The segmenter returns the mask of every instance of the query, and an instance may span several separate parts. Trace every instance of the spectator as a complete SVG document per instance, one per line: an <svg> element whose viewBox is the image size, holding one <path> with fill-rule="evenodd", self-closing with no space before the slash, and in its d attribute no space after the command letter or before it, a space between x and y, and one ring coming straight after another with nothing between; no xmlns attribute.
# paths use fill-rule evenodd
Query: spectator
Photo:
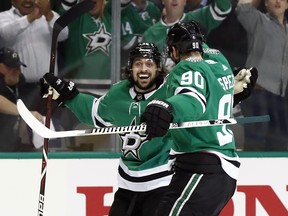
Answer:
<svg viewBox="0 0 288 216"><path fill-rule="evenodd" d="M229 13L231 9L231 4L230 0L216 0L215 4L211 4L205 7L186 13L184 13L184 8L186 4L186 0L180 0L176 2L169 0L163 0L164 5L166 13L160 21L151 27L145 32L143 37L143 41L148 42L152 42L156 44L160 51L164 53L166 49L165 44L166 35L170 27L174 24L180 22L185 22L194 20L207 30L207 34L213 29L217 27L226 17ZM173 66L173 62L168 58L165 64L169 70Z"/></svg>
<svg viewBox="0 0 288 216"><path fill-rule="evenodd" d="M110 55L111 57L112 27L111 0L106 3L104 0L93 0L94 4L94 8L87 13L83 14L69 25L69 36L63 47L64 49L64 67L61 76L71 79L76 83L80 89L83 88L96 94L101 95L108 89L111 83L111 66ZM58 12L61 14L70 9L74 5L78 4L78 0L66 0L61 2L61 10ZM127 1L121 0L121 6L126 6Z"/></svg>
<svg viewBox="0 0 288 216"><path fill-rule="evenodd" d="M16 104L12 102L5 97L1 95L0 96L0 113L3 114L11 115L15 116L19 116L19 112L18 112ZM32 114L40 121L44 120L43 119L43 116L37 112L35 111L31 111Z"/></svg>
<svg viewBox="0 0 288 216"><path fill-rule="evenodd" d="M139 37L137 38L135 37L134 41L141 41L143 35L145 31L146 30L160 20L161 16L161 12L157 6L151 1L147 0L132 0L131 4L128 5L122 12L122 26L123 34L129 34L133 33L131 34ZM123 49L125 50L126 48L124 45ZM129 49L132 46L128 46ZM129 41L132 41L131 38Z"/></svg>
<svg viewBox="0 0 288 216"><path fill-rule="evenodd" d="M146 132L148 132L148 138L163 136L168 129L171 122L182 122L196 120L218 119L220 117L224 117L228 118L232 115L233 89L233 85L223 84L224 80L230 80L233 75L231 69L222 67L227 63L226 59L222 62L208 61L204 61L202 57L203 49L203 36L199 28L194 21L190 23L177 23L168 31L167 41L168 51L176 65L172 70L167 77L166 82L167 87L166 100L155 99L150 102L141 116L141 121L147 124ZM172 146L171 153L176 156L175 163L175 173L167 190L159 205L157 212L157 216L180 215L186 216L191 215L219 215L221 211L233 195L235 191L240 163L236 152L233 134L227 125L223 125L212 127L201 127L189 128L178 130L171 130L167 135L171 134L172 140Z"/></svg>
<svg viewBox="0 0 288 216"><path fill-rule="evenodd" d="M10 9L12 5L11 2L11 0L1 0L0 3L0 11L5 11ZM51 8L52 10L56 11L57 9L60 5L60 0L50 0Z"/></svg>
<svg viewBox="0 0 288 216"><path fill-rule="evenodd" d="M78 84L79 89L85 89L99 95L105 93L110 86L111 70L111 63L110 59L111 55L112 29L111 30L112 22L112 1L96 0L94 9L83 15L78 19L69 25L70 33L69 37L65 45L64 64L63 77L71 79ZM161 13L157 7L152 2L144 0L131 2L131 0L121 0L121 52L121 61L123 66L127 61L127 54L131 48L133 48L142 37L142 35L148 26L152 25L155 21L160 19ZM62 1L62 8L61 13L69 9L72 5L77 4L78 0L70 0L66 1ZM73 46L76 42L80 46Z"/></svg>
<svg viewBox="0 0 288 216"><path fill-rule="evenodd" d="M26 130L25 139L30 143L23 143L23 138L21 141L20 132L20 124L21 120L15 104L21 93L21 88L23 88L25 80L23 75L21 75L20 66L26 67L26 65L20 61L17 53L13 49L7 48L1 48L0 51L0 116L1 125L0 130L0 151L10 152L17 151L31 151L34 149L28 135L27 127L23 126L22 130ZM31 112L38 120L43 121L42 116L37 112Z"/></svg>
<svg viewBox="0 0 288 216"><path fill-rule="evenodd" d="M123 37L122 38L121 61L123 66L125 67L128 59L129 52L138 42L142 41L143 35L146 30L160 20L161 16L161 12L157 6L151 1L147 0L132 0L131 4L128 5L121 13L121 29Z"/></svg>
<svg viewBox="0 0 288 216"><path fill-rule="evenodd" d="M20 68L26 79L27 85L25 90L29 96L27 96L31 101L26 101L28 105L32 103L38 95L38 89L37 84L39 80L43 75L43 74L49 70L52 33L53 24L59 16L58 14L50 9L50 4L48 0L37 0L39 1L32 0L28 1L22 0L12 0L12 8L6 11L0 13L0 38L4 41L2 41L5 46L14 48L18 52L20 57L28 66ZM68 30L66 27L60 34L58 38L60 42L68 37ZM57 63L54 70L57 75ZM38 107L38 104L34 105ZM35 101L40 101L40 99Z"/></svg>
<svg viewBox="0 0 288 216"><path fill-rule="evenodd" d="M242 108L243 114L249 116L265 114L269 114L271 118L270 124L260 124L258 129L254 130L253 126L249 125L245 126L246 141L248 146L247 150L288 150L288 140L287 136L288 124L287 120L288 118L287 99L285 99L287 90L288 70L287 48L288 40L287 34L288 28L287 22L285 16L285 12L288 7L288 2L285 0L265 0L265 5L267 10L266 14L256 9L251 0L239 0L236 10L237 16L239 21L246 30L248 38L248 55L246 63L247 68L253 65L257 67L259 71L259 75L258 84L253 94L253 98L250 98L244 102Z"/></svg>

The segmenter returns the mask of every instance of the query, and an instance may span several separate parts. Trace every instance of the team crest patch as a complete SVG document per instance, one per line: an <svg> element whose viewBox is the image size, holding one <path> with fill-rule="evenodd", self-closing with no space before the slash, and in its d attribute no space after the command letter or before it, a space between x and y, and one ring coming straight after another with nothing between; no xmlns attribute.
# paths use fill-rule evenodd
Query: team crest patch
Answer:
<svg viewBox="0 0 288 216"><path fill-rule="evenodd" d="M135 158L138 160L141 160L139 152L142 146L146 141L147 135L143 133L137 132L131 132L127 133L123 133L119 134L123 144L122 147L122 151L124 156L126 157L130 154ZM134 118L131 123L130 125L136 125L136 118Z"/></svg>
<svg viewBox="0 0 288 216"><path fill-rule="evenodd" d="M90 54L99 50L103 51L106 55L109 55L109 49L112 41L112 37L110 33L106 31L106 29L104 25L101 25L98 31L97 32L91 33L83 34L83 38L84 37L89 40L88 45L87 43L86 50L87 50L86 55Z"/></svg>

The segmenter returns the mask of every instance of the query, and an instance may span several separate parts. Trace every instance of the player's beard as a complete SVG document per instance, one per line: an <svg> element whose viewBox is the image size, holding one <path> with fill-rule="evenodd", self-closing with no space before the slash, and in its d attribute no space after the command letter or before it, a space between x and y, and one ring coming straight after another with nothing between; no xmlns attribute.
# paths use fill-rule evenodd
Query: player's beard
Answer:
<svg viewBox="0 0 288 216"><path fill-rule="evenodd" d="M157 75L156 77L151 80L147 86L144 86L139 83L137 79L136 81L134 80L135 85L140 89L144 91L145 91L149 90L149 92L154 85L155 85L155 87L157 86L154 84L156 84L158 77Z"/></svg>

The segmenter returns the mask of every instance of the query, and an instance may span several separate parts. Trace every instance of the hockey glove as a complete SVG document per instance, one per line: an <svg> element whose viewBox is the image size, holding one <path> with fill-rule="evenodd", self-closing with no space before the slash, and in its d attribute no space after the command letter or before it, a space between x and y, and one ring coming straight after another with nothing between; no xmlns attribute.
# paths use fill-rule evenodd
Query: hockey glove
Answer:
<svg viewBox="0 0 288 216"><path fill-rule="evenodd" d="M236 105L250 96L256 84L258 77L258 70L254 67L253 67L249 69L242 68L238 68L234 69L233 73L234 73L235 84L234 87L234 102L233 107L237 106Z"/></svg>
<svg viewBox="0 0 288 216"><path fill-rule="evenodd" d="M79 92L72 81L66 81L59 78L50 73L46 73L40 80L40 87L41 95L43 98L47 98L49 94L49 86L51 86L53 90L53 97L52 95L53 100L55 100L59 103L61 103L66 100L70 100L76 96Z"/></svg>
<svg viewBox="0 0 288 216"><path fill-rule="evenodd" d="M146 129L147 139L150 140L155 137L160 137L165 135L166 134L173 119L172 112L172 105L166 101L158 99L155 99L148 103L148 104L144 112L141 117L141 123L146 121Z"/></svg>

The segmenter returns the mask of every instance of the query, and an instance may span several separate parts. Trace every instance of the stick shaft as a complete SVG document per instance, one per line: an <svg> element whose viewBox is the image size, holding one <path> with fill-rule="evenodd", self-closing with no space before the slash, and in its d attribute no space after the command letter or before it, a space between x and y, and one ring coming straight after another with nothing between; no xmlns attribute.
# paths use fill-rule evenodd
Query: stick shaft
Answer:
<svg viewBox="0 0 288 216"><path fill-rule="evenodd" d="M37 120L30 112L22 101L23 100L17 100L17 107L20 115L23 119L36 133L45 138L53 138L70 137L85 136L94 135L117 134L132 132L145 132L146 128L146 125L125 126L119 127L110 127L98 128L83 130L58 131L54 131L46 127ZM270 120L270 118L268 115L258 116L239 118L220 119L214 120L210 120L194 121L178 123L170 123L170 129L190 128L195 127L202 127L222 125L239 124L243 124L261 122L266 122Z"/></svg>
<svg viewBox="0 0 288 216"><path fill-rule="evenodd" d="M53 28L51 46L50 54L50 58L49 73L54 74L56 57L57 43L57 39L60 32L70 23L75 19L84 13L92 9L94 5L91 1L83 1L76 5L66 12L55 21ZM44 137L43 151L42 160L41 179L39 199L38 208L38 215L43 215L44 209L45 192L46 178L47 166L49 137ZM46 116L45 125L49 130L50 126L50 122L52 113L52 97L53 91L50 90L47 100L47 109Z"/></svg>
<svg viewBox="0 0 288 216"><path fill-rule="evenodd" d="M115 134L127 133L138 132L146 132L146 124L131 126L114 127L110 127L98 128L82 130L59 131L58 132L50 130L48 134L46 131L45 135L53 138L73 137L84 136L98 135ZM241 124L261 122L266 122L270 120L270 118L267 114L262 116L258 116L238 118L221 119L213 120L192 121L188 122L176 123L171 123L169 129L194 128L199 127L216 126L236 124L238 123Z"/></svg>

